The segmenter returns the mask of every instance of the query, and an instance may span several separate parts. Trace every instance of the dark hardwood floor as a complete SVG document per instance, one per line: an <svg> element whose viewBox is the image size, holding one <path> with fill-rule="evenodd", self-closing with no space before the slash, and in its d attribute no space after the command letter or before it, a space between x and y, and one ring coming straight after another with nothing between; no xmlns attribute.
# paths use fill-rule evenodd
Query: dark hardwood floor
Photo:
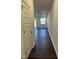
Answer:
<svg viewBox="0 0 79 59"><path fill-rule="evenodd" d="M53 46L49 35L48 32L48 30L46 29L36 29L35 32L35 36L36 44L34 49L32 50L28 59L57 59L57 57Z"/></svg>

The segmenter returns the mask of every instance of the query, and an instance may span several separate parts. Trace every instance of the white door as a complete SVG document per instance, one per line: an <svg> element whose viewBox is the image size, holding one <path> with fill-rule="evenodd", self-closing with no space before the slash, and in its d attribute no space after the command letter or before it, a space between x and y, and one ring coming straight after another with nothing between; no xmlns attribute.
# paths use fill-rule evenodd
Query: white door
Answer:
<svg viewBox="0 0 79 59"><path fill-rule="evenodd" d="M22 50L22 54L21 57L23 55L22 59L23 59L23 57L29 58L28 57L31 51L34 46L35 42L34 44L34 14L33 1L31 0L23 0L22 3L22 8L21 6L22 10L21 11L22 15L21 13L22 23L22 46L21 44L22 49L21 52ZM25 55L25 56L24 57L24 55Z"/></svg>

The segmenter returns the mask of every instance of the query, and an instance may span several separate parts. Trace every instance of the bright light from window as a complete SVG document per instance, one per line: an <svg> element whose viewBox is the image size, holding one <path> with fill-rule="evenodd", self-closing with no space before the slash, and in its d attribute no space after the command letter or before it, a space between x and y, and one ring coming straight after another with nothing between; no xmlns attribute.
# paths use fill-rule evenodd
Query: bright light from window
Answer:
<svg viewBox="0 0 79 59"><path fill-rule="evenodd" d="M36 26L36 18L35 20L35 28Z"/></svg>
<svg viewBox="0 0 79 59"><path fill-rule="evenodd" d="M40 19L41 23L41 24L45 24L46 22L46 18L42 18Z"/></svg>

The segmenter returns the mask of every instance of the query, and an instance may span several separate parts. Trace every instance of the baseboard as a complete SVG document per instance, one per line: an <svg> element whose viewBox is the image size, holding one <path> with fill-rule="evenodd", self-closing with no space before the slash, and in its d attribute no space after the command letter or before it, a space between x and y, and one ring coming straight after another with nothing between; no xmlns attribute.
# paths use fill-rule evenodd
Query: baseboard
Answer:
<svg viewBox="0 0 79 59"><path fill-rule="evenodd" d="M50 30L48 30L50 37L55 50L57 56L58 58L58 53L54 43L53 38L50 32L49 31Z"/></svg>
<svg viewBox="0 0 79 59"><path fill-rule="evenodd" d="M57 49L56 48L53 40L51 40L55 50L57 57L58 57Z"/></svg>

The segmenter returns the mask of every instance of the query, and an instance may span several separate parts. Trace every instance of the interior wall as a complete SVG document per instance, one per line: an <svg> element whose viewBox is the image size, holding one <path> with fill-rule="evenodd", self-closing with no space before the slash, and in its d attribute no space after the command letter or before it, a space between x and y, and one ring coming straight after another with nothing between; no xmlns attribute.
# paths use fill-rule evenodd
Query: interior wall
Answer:
<svg viewBox="0 0 79 59"><path fill-rule="evenodd" d="M58 54L58 0L54 0L52 4L51 8L47 17L47 25L50 36L55 49L57 56Z"/></svg>

